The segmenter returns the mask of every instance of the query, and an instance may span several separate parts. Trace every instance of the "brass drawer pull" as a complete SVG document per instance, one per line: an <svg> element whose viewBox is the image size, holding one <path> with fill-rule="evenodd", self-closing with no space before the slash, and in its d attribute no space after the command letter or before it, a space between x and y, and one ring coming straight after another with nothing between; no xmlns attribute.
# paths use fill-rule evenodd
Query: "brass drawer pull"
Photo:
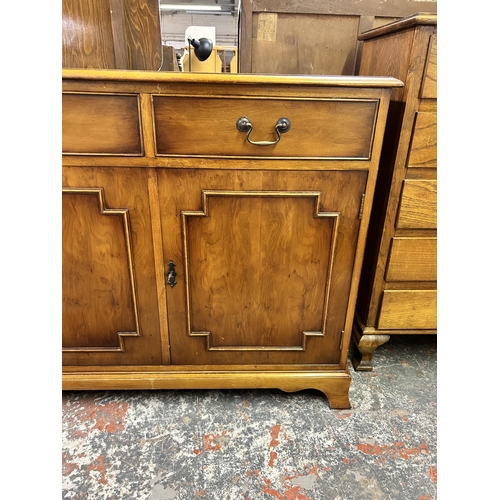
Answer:
<svg viewBox="0 0 500 500"><path fill-rule="evenodd" d="M281 133L287 132L291 127L291 123L289 119L285 117L279 118L276 123L275 128L277 135L277 139L274 141L253 141L250 139L250 135L253 128L252 124L249 118L244 115L237 120L236 125L237 129L242 132L247 132L246 138L248 142L254 145L261 146L268 146L276 144L280 141L281 137Z"/></svg>

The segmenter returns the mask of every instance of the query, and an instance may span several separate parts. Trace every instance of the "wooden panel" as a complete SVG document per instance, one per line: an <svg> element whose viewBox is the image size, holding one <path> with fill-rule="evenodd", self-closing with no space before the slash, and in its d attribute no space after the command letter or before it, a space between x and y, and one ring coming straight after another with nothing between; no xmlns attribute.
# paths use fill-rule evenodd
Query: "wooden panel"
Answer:
<svg viewBox="0 0 500 500"><path fill-rule="evenodd" d="M437 328L437 292L433 290L384 290L381 308L377 328L382 329L396 330L417 329L433 329Z"/></svg>
<svg viewBox="0 0 500 500"><path fill-rule="evenodd" d="M122 0L123 7L125 23L124 23L126 35L126 48L128 56L128 68L136 70L151 70L156 71L161 67L163 57L162 53L159 2L158 0ZM113 0L113 4L116 4L116 0Z"/></svg>
<svg viewBox="0 0 500 500"><path fill-rule="evenodd" d="M171 259L176 263L177 286L167 288L168 311L170 320L170 342L174 364L290 363L336 363L339 359L339 341L345 325L357 237L360 225L359 207L367 176L363 171L301 172L161 169L158 174L164 255L165 263Z"/></svg>
<svg viewBox="0 0 500 500"><path fill-rule="evenodd" d="M160 326L156 288L154 256L148 194L148 169L63 167L63 270L63 365L121 365L158 364L162 362Z"/></svg>
<svg viewBox="0 0 500 500"><path fill-rule="evenodd" d="M191 332L210 332L210 349L244 346L251 349L260 346L271 346L292 349L301 349L306 340L304 331L322 333L330 250L334 236L336 213L321 217L314 216L318 194L278 193L254 193L214 192L206 194L205 211L185 214L184 230L187 234L186 249L188 261ZM228 310L239 311L239 315L225 314Z"/></svg>
<svg viewBox="0 0 500 500"><path fill-rule="evenodd" d="M318 14L367 15L387 16L400 17L409 16L417 12L437 12L437 2L434 0L427 1L413 0L408 0L404 2L400 0L358 0L355 2L347 2L344 0L309 0L305 2L302 0L251 0L253 6L253 10L257 12L265 11L308 14L314 13ZM250 0L243 0L242 3L249 3Z"/></svg>
<svg viewBox="0 0 500 500"><path fill-rule="evenodd" d="M162 62L160 19L158 0L63 0L62 7L62 64L63 68L127 69L146 70L158 70Z"/></svg>
<svg viewBox="0 0 500 500"><path fill-rule="evenodd" d="M408 163L408 168L419 167L437 167L437 115L435 111L425 111L423 112L418 112L414 129Z"/></svg>
<svg viewBox="0 0 500 500"><path fill-rule="evenodd" d="M394 237L392 241L391 249L386 274L386 281L433 281L437 280L437 238L398 237Z"/></svg>
<svg viewBox="0 0 500 500"><path fill-rule="evenodd" d="M388 23L405 16L420 12L437 12L437 1L405 0L359 0L355 2L347 2L343 0L309 0L305 2L301 0L241 0L239 26L240 72L244 73L275 72L293 73L304 72L310 74L331 74L348 75L357 74L359 64L354 64L353 56L359 61L359 53L362 43L358 41L357 35L365 31ZM279 20L284 19L288 27L288 32L277 33L277 41L265 40L257 40L255 28L265 18L260 18L260 14L264 14L270 22L273 15ZM327 52L323 50L325 44L334 50L329 52L334 55L328 59ZM357 33L352 31L352 19L357 19ZM329 31L326 27L335 25L335 31ZM329 21L329 17L336 19ZM267 33L268 38L272 31Z"/></svg>
<svg viewBox="0 0 500 500"><path fill-rule="evenodd" d="M272 13L256 13L253 17L252 40L252 73L283 74L353 74L354 70L356 42L358 31L358 18L354 16L333 16L278 14Z"/></svg>
<svg viewBox="0 0 500 500"><path fill-rule="evenodd" d="M401 56L401 54L410 54L414 40L414 36L412 32L400 32L387 37L376 38L363 43L362 50L362 56L359 69L359 75L369 75L392 76L406 83L410 61L409 57ZM405 87L400 89L395 89L391 95L391 101L395 102L404 100L407 91L406 84ZM396 128L395 135L387 138L394 140L398 137L399 132ZM396 115L394 119L400 121L400 116ZM385 57L379 57L382 52ZM397 107L393 103L392 108Z"/></svg>
<svg viewBox="0 0 500 500"><path fill-rule="evenodd" d="M138 95L72 94L63 94L62 101L62 142L63 152L67 154L99 154L142 155L142 146L139 117Z"/></svg>
<svg viewBox="0 0 500 500"><path fill-rule="evenodd" d="M120 348L119 334L125 333L138 335L134 288L130 274L131 265L128 220L127 210L106 209L103 205L102 190L96 189L67 191L63 192L63 225L62 238L64 251L62 261L64 272L62 277L63 313L62 318L63 336L63 348Z"/></svg>
<svg viewBox="0 0 500 500"><path fill-rule="evenodd" d="M162 71L180 71L179 65L177 59L175 48L171 46L163 45L163 61L162 65L160 69Z"/></svg>
<svg viewBox="0 0 500 500"><path fill-rule="evenodd" d="M62 0L62 68L115 68L114 44L109 2L100 0Z"/></svg>
<svg viewBox="0 0 500 500"><path fill-rule="evenodd" d="M428 56L426 70L423 82L423 85L421 97L424 98L437 98L437 34L431 37L431 42L429 54Z"/></svg>
<svg viewBox="0 0 500 500"><path fill-rule="evenodd" d="M232 99L167 97L153 96L155 120L157 153L161 155L171 154L192 155L245 155L252 156L317 157L322 156L366 159L370 157L378 100L306 100ZM276 121L282 117L288 117L291 123L291 129L282 135L279 143L273 146L256 146L246 142L246 133L238 131L235 121L242 116L246 116L251 120L253 127L250 137L253 141L274 141L277 137L275 130ZM213 115L217 108L217 116Z"/></svg>
<svg viewBox="0 0 500 500"><path fill-rule="evenodd" d="M398 229L437 229L437 181L433 180L413 180L405 179L403 182L403 188L401 197L399 213L396 225Z"/></svg>

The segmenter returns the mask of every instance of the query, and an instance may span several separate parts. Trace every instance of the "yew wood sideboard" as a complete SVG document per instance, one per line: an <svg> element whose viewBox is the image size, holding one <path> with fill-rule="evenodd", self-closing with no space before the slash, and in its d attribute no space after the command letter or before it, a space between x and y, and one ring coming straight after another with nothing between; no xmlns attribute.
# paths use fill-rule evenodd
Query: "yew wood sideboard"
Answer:
<svg viewBox="0 0 500 500"><path fill-rule="evenodd" d="M437 334L437 15L420 13L363 33L359 38L363 43L359 74L364 75L390 75L404 82L404 88L393 90L369 228L356 310L353 340L359 351L353 366L358 370L371 371L374 350L395 334Z"/></svg>
<svg viewBox="0 0 500 500"><path fill-rule="evenodd" d="M333 408L350 408L348 393L351 378L346 363L367 229L391 91L403 83L392 77L321 77L164 73L140 71L63 69L62 121L63 231L63 390L276 388L291 392L309 388L324 392Z"/></svg>

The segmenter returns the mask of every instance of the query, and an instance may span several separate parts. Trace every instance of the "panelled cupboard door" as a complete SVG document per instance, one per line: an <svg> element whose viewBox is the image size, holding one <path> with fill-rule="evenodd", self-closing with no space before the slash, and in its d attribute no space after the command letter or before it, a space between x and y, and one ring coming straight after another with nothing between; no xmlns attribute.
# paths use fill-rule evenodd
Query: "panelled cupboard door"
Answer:
<svg viewBox="0 0 500 500"><path fill-rule="evenodd" d="M171 260L176 276L167 281L167 302L172 364L290 364L339 363L341 337L344 327L360 220L359 209L367 178L366 171L278 171L161 169L157 172L165 267Z"/></svg>
<svg viewBox="0 0 500 500"><path fill-rule="evenodd" d="M62 231L63 255L62 287L63 365L145 364L157 364L162 363L152 237L149 209L147 169L63 167L62 215L63 225Z"/></svg>

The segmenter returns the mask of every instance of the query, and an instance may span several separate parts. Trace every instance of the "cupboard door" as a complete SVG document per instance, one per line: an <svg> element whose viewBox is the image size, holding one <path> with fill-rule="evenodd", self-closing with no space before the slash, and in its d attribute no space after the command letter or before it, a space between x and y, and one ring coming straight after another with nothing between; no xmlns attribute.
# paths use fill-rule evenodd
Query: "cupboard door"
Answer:
<svg viewBox="0 0 500 500"><path fill-rule="evenodd" d="M172 363L177 364L339 364L341 339L344 328L359 225L359 208L367 177L365 171L301 172L169 169L158 171L159 196L165 265L171 261L176 275L167 286L167 302Z"/></svg>
<svg viewBox="0 0 500 500"><path fill-rule="evenodd" d="M158 364L162 362L152 236L149 211L147 171L138 169L63 167L62 217L63 222L62 285L63 365L107 365Z"/></svg>

